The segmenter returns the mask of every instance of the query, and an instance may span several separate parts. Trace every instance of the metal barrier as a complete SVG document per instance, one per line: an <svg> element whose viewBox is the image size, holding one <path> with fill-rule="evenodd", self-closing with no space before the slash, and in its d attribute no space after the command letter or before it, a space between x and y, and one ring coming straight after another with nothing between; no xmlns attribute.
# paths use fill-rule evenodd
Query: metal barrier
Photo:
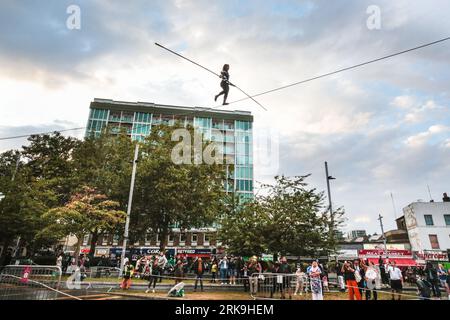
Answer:
<svg viewBox="0 0 450 320"><path fill-rule="evenodd" d="M9 265L4 267L0 275L0 300L43 300L56 299L62 296L74 297L63 292L59 291L61 279L61 268L57 266L16 265Z"/></svg>
<svg viewBox="0 0 450 320"><path fill-rule="evenodd" d="M92 267L86 271L86 276L90 278L119 278L120 276L120 268L112 267L93 266L95 267Z"/></svg>
<svg viewBox="0 0 450 320"><path fill-rule="evenodd" d="M268 273L255 273L248 278L248 283L250 295L255 299L282 299L291 298L293 294L297 288L298 281L298 277L294 274ZM307 287L305 283L303 289Z"/></svg>

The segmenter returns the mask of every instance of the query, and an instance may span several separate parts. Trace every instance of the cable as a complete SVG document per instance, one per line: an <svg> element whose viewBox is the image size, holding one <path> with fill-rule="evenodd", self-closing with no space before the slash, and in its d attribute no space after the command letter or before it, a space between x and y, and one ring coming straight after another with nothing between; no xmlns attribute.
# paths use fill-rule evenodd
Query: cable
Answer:
<svg viewBox="0 0 450 320"><path fill-rule="evenodd" d="M220 75L209 69L178 53L170 49L169 49L162 45L155 42L155 46L156 45L163 49L168 51L169 52L198 66L211 73L220 78ZM247 99L251 99L252 100L262 108L266 111L267 111L267 109L252 97L239 87L236 85L230 82L228 82L228 83L236 88L247 96Z"/></svg>
<svg viewBox="0 0 450 320"><path fill-rule="evenodd" d="M77 128L73 128L60 130L56 130L48 132L35 133L31 134L16 136L4 137L0 138L0 141L7 140L22 138L24 138L35 135L42 135L54 133L58 132L59 133L68 131L72 131L84 129L87 127L79 127Z"/></svg>
<svg viewBox="0 0 450 320"><path fill-rule="evenodd" d="M415 47L395 53L378 58L364 62L348 67L340 69L307 79L296 82L276 88L255 94L250 96L251 97L256 97L277 91L308 82L322 78L342 72L360 67L366 65L390 58L396 56L416 50L433 45L439 43L450 40L450 36L442 39L428 43ZM239 99L228 103L231 104L249 99L249 97L244 98Z"/></svg>

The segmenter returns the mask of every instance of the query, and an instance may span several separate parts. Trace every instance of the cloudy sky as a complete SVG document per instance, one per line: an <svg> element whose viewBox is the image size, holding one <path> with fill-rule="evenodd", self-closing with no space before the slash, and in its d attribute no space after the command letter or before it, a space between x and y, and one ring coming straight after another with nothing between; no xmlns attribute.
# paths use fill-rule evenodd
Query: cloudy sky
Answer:
<svg viewBox="0 0 450 320"><path fill-rule="evenodd" d="M213 96L219 89L217 80L212 75L161 50L153 44L159 42L217 71L225 62L231 65L231 79L251 94L260 92L446 37L450 36L450 2L443 0L349 1L202 1L127 1L3 0L0 4L0 137L4 137L85 126L90 102L96 97L128 101L142 101L191 106L214 107ZM333 205L344 207L348 219L346 229L362 228L371 233L379 231L377 215L383 213L387 229L392 229L404 205L419 199L429 200L427 184L434 199L440 200L444 191L450 192L450 95L450 41L357 69L259 97L267 113L249 100L229 105L228 110L248 110L254 113L257 136L279 136L279 150L272 164L276 172L288 175L313 174L308 181L320 190L326 190L323 162L328 161L331 174L337 178L332 183ZM74 4L81 8L81 30L71 30L66 27L67 7ZM381 11L381 29L371 31L366 24L369 15L366 11L369 5L377 5ZM21 147L26 139L0 141L0 151ZM263 183L271 180L262 166L255 166L256 180ZM242 98L242 94L232 88L230 101ZM390 196L393 192L397 213L393 208ZM81 137L84 131L69 133Z"/></svg>

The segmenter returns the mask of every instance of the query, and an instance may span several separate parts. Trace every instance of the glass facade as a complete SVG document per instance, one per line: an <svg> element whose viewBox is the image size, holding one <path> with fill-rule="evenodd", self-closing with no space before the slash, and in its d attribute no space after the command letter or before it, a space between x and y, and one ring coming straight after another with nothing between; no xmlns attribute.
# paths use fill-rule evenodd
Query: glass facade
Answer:
<svg viewBox="0 0 450 320"><path fill-rule="evenodd" d="M219 143L222 152L227 164L233 164L235 168L234 172L229 172L229 179L224 183L225 189L229 192L236 192L245 201L253 198L253 150L252 121L238 120L234 120L229 116L223 118L219 112L211 112L204 116L195 117L192 115L174 115L172 110L169 109L167 113L157 112L129 111L121 110L119 105L112 108L96 108L91 105L86 134L98 136L106 127L114 133L117 133L125 129L127 133L134 140L142 141L152 130L152 126L157 125L162 123L172 125L177 121L185 125L191 124L202 133L205 139Z"/></svg>

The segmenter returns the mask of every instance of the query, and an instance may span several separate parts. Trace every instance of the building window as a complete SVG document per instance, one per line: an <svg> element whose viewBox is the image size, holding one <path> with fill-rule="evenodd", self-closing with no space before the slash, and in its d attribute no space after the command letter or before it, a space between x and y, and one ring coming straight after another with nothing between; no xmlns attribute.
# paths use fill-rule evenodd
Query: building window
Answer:
<svg viewBox="0 0 450 320"><path fill-rule="evenodd" d="M432 226L434 225L433 220L433 219L432 215L424 215L426 225L428 226Z"/></svg>
<svg viewBox="0 0 450 320"><path fill-rule="evenodd" d="M89 240L89 234L88 234L84 236L83 241L83 245L87 245L87 244Z"/></svg>
<svg viewBox="0 0 450 320"><path fill-rule="evenodd" d="M429 237L431 245L431 248L434 249L440 249L440 248L437 235L431 235L430 233Z"/></svg>
<svg viewBox="0 0 450 320"><path fill-rule="evenodd" d="M193 243L197 243L198 237L199 236L195 233L193 233L192 236L192 241Z"/></svg>
<svg viewBox="0 0 450 320"><path fill-rule="evenodd" d="M447 226L450 226L450 215L444 215L445 223Z"/></svg>
<svg viewBox="0 0 450 320"><path fill-rule="evenodd" d="M184 233L180 233L180 243L183 243L184 244L186 240L186 234Z"/></svg>
<svg viewBox="0 0 450 320"><path fill-rule="evenodd" d="M205 233L204 236L204 244L209 244L210 239L210 235Z"/></svg>
<svg viewBox="0 0 450 320"><path fill-rule="evenodd" d="M149 232L147 232L145 236L144 243L146 245L150 245L151 243L152 234Z"/></svg>
<svg viewBox="0 0 450 320"><path fill-rule="evenodd" d="M120 238L119 234L114 234L112 242L113 242L113 245L118 245L119 239Z"/></svg>
<svg viewBox="0 0 450 320"><path fill-rule="evenodd" d="M168 242L172 244L173 244L174 240L174 235L173 234L169 234L168 238Z"/></svg>

